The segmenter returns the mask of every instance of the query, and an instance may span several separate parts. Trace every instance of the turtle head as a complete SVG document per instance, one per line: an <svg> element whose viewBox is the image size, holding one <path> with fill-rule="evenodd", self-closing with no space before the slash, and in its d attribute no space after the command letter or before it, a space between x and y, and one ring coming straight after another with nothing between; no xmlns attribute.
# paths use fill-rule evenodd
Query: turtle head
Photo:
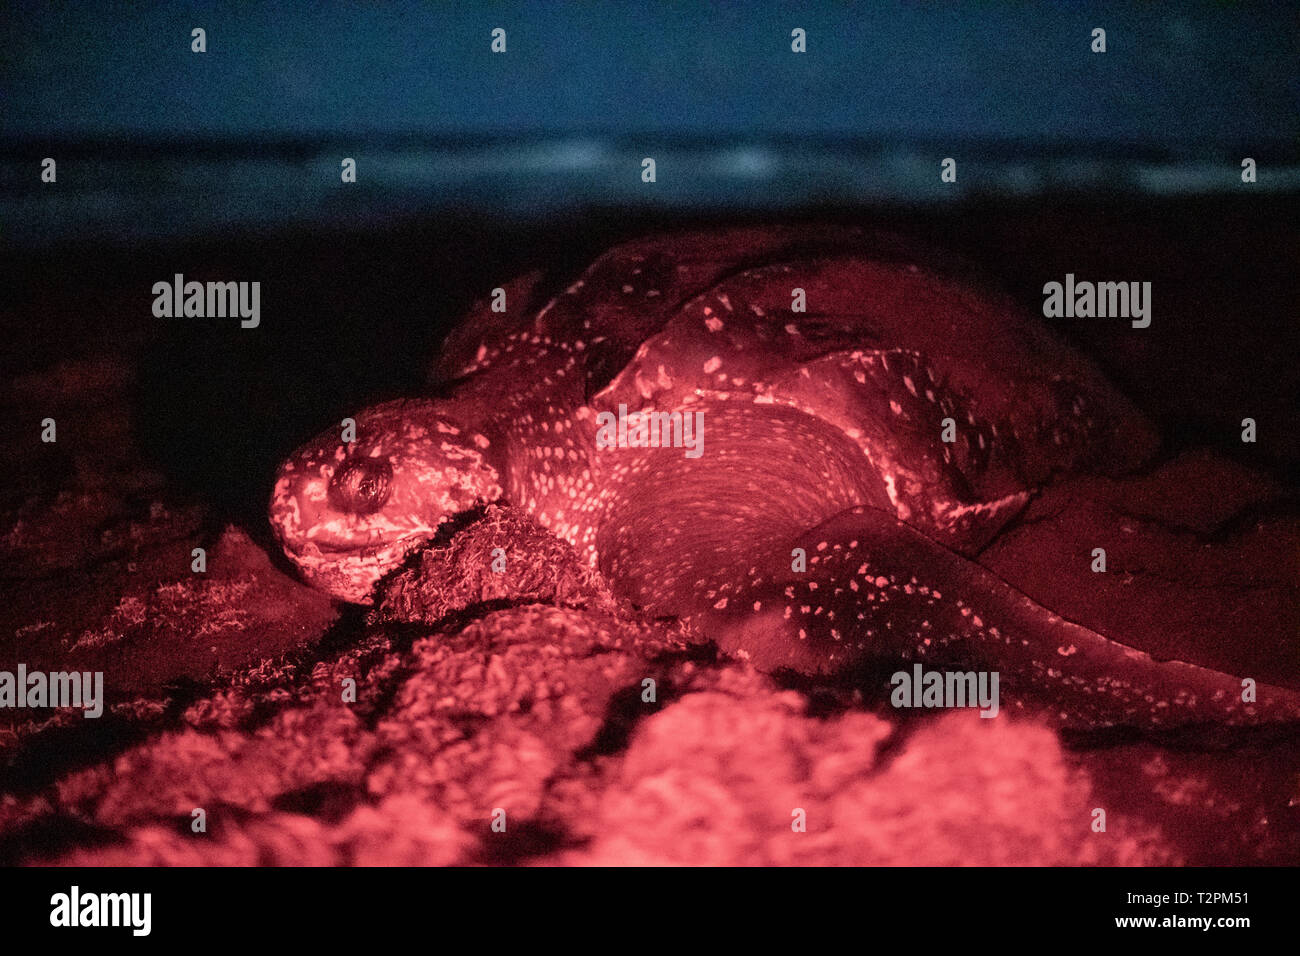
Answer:
<svg viewBox="0 0 1300 956"><path fill-rule="evenodd" d="M489 461L490 441L449 416L445 402L410 400L384 403L366 409L315 439L297 450L279 469L269 508L269 519L286 554L312 586L353 603L370 603L373 584L385 574L399 565L410 551L435 535L440 525L458 513L501 497L498 471Z"/></svg>

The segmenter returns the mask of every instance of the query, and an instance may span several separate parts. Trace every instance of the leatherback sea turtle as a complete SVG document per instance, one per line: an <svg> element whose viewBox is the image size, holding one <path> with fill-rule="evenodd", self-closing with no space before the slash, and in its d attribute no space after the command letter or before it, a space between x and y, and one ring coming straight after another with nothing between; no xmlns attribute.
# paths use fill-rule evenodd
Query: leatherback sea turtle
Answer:
<svg viewBox="0 0 1300 956"><path fill-rule="evenodd" d="M439 361L440 397L386 402L355 414L355 440L343 444L335 428L299 450L284 464L273 492L269 515L285 550L311 584L349 602L368 603L373 584L454 515L500 498L568 541L626 597L650 614L681 617L728 652L746 652L759 666L825 673L873 658L980 663L1050 702L1051 715L1067 725L1244 723L1300 717L1300 693L1260 685L1256 702L1243 702L1240 679L1186 663L1161 661L1058 617L969 559L1022 510L1034 489L1062 471L1123 472L1150 457L1157 444L1152 428L1086 359L1066 348L1040 323L964 276L922 265L908 245L846 228L794 227L732 230L659 237L615 247L537 313L527 313L528 280L509 285L504 315L481 306L452 335Z"/></svg>

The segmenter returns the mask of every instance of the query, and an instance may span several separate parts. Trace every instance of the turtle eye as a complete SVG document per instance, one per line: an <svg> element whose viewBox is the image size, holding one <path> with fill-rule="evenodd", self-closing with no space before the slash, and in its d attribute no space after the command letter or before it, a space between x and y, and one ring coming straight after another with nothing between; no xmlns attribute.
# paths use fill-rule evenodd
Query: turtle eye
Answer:
<svg viewBox="0 0 1300 956"><path fill-rule="evenodd" d="M391 465L385 459L363 456L348 459L334 474L328 490L328 496L331 503L337 510L362 515L372 514L381 509L390 497L393 473Z"/></svg>

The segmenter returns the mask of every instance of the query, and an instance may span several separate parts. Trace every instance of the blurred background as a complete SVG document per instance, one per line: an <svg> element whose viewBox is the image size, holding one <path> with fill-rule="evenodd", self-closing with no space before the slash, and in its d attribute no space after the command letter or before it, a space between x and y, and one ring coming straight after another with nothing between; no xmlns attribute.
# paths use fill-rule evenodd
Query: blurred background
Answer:
<svg viewBox="0 0 1300 956"><path fill-rule="evenodd" d="M5 240L25 245L92 236L115 240L306 224L363 223L419 214L460 212L526 222L593 205L683 212L804 209L811 205L953 203L979 196L1021 197L1101 189L1162 196L1232 192L1240 183L1233 167L1247 154L1267 168L1254 193L1296 189L1300 94L1295 67L1300 20L1287 4L1020 3L611 4L570 2L123 3L91 1L7 3L0 74ZM53 153L68 160L55 195L30 174L31 157ZM934 164L949 154L962 160L956 185L940 184ZM354 188L340 188L339 157L356 157L361 172ZM647 190L635 174L644 155L656 158L660 181ZM791 30L806 30L807 53L791 53ZM507 52L491 53L490 31L506 30ZM1091 53L1091 30L1106 29L1106 53ZM191 30L205 29L207 53L191 52Z"/></svg>
<svg viewBox="0 0 1300 956"><path fill-rule="evenodd" d="M1250 454L1281 471L1296 465L1296 199L1300 186L1298 8L1283 3L657 4L433 2L213 3L9 2L3 15L0 69L0 287L7 344L2 370L10 380L88 355L116 354L133 367L138 438L170 476L237 510L258 513L270 469L292 443L361 402L418 388L442 334L473 300L523 268L546 267L558 286L610 242L663 227L743 220L836 219L903 231L976 260L1030 309L1040 309L1042 284L1074 271L1079 277L1154 282L1154 327L1138 335L1116 320L1066 321L1060 330L1093 353L1173 434L1242 452L1235 425L1247 413L1275 418ZM261 280L263 326L152 317L150 285L179 271L189 278ZM57 184L40 182L40 160L58 160ZM939 181L942 158L957 159L957 182ZM357 160L357 182L340 182L341 158ZM1257 160L1258 182L1240 182L1244 156ZM657 182L641 182L641 158L656 159ZM506 53L491 53L491 30L506 30ZM790 51L794 28L806 30L807 53ZM205 30L206 53L191 52L193 28ZM1095 27L1106 30L1106 53L1091 52Z"/></svg>

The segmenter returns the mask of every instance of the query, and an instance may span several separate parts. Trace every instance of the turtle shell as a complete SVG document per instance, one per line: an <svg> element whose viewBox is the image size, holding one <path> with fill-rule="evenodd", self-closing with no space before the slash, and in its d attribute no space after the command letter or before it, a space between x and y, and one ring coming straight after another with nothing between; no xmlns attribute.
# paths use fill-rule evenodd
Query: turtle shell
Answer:
<svg viewBox="0 0 1300 956"><path fill-rule="evenodd" d="M536 269L505 284L506 311L493 311L493 295L479 300L447 337L432 370L431 381L440 387L499 367L518 368L521 353L509 350L510 343L538 336L557 342L582 343L586 354L583 366L589 396L605 387L643 344L688 303L731 275L785 262L839 256L904 264L927 261L930 272L958 277L975 275L971 264L910 239L851 226L803 224L670 233L633 240L610 248L554 298L539 303L539 290L550 286L545 271Z"/></svg>
<svg viewBox="0 0 1300 956"><path fill-rule="evenodd" d="M478 303L447 340L432 377L446 393L505 416L531 407L667 408L701 397L732 397L737 391L765 397L774 380L825 357L866 349L894 353L917 372L900 378L912 397L928 392L945 396L968 438L959 454L981 459L999 422L1007 424L998 444L1008 467L1001 471L986 461L957 462L982 481L974 497L994 497L1047 480L1055 471L1093 468L1118 474L1149 460L1158 443L1153 429L1132 404L1110 385L1094 364L1075 352L1040 321L981 280L970 262L906 238L844 225L800 224L663 234L614 246L541 308L539 290L550 285L540 270L506 284L506 311L493 313L490 298ZM808 311L793 311L792 291L802 288ZM936 387L916 386L922 375Z"/></svg>

